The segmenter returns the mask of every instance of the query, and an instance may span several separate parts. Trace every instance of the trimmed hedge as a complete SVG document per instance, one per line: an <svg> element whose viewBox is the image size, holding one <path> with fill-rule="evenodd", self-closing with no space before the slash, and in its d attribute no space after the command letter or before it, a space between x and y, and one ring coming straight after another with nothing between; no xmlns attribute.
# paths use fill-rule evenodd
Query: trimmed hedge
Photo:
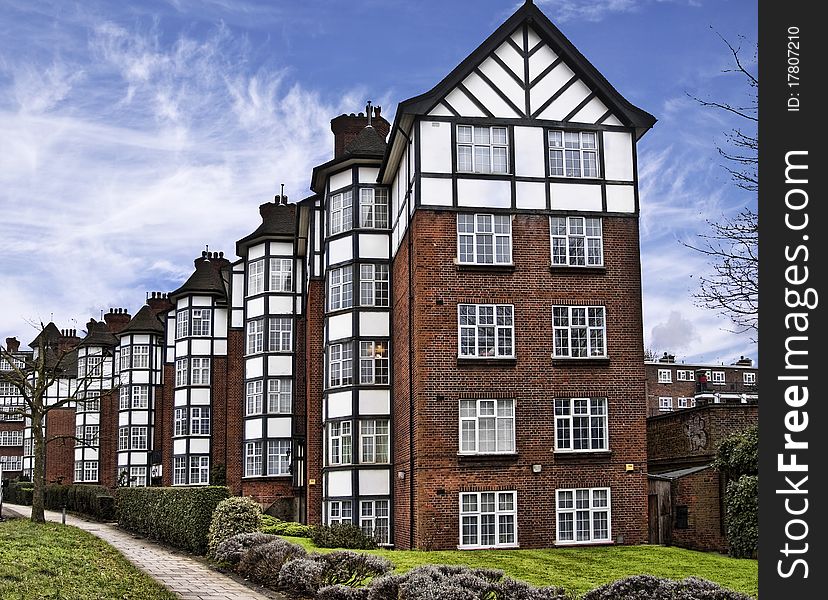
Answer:
<svg viewBox="0 0 828 600"><path fill-rule="evenodd" d="M340 523L336 523L331 525L323 525L314 527L311 538L317 547L322 548L364 549L368 550L377 548L377 544L375 540L365 534L359 526L351 524Z"/></svg>
<svg viewBox="0 0 828 600"><path fill-rule="evenodd" d="M208 534L208 556L215 559L217 547L227 539L237 534L258 532L261 515L261 507L250 497L232 497L221 501L213 512L212 519Z"/></svg>
<svg viewBox="0 0 828 600"><path fill-rule="evenodd" d="M743 475L737 480L728 482L726 490L726 523L727 535L730 546L730 555L739 558L756 558L758 550L758 475Z"/></svg>
<svg viewBox="0 0 828 600"><path fill-rule="evenodd" d="M314 526L288 521L283 521L269 515L262 515L260 529L263 533L270 534L294 537L311 538L314 532Z"/></svg>
<svg viewBox="0 0 828 600"><path fill-rule="evenodd" d="M45 507L50 510L60 511L65 506L68 511L80 513L101 521L113 521L115 516L114 498L109 489L103 486L86 484L74 484L70 485L47 485L44 496Z"/></svg>
<svg viewBox="0 0 828 600"><path fill-rule="evenodd" d="M230 496L229 488L220 486L209 486L189 488L167 487L157 487L141 488L135 487L119 488L116 495L116 507L117 519L121 527L152 539L201 555L207 551L208 543L208 534L213 512L219 503Z"/></svg>
<svg viewBox="0 0 828 600"><path fill-rule="evenodd" d="M4 492L4 501L12 504L31 505L33 500L33 484L30 482L13 482L9 482L8 486Z"/></svg>

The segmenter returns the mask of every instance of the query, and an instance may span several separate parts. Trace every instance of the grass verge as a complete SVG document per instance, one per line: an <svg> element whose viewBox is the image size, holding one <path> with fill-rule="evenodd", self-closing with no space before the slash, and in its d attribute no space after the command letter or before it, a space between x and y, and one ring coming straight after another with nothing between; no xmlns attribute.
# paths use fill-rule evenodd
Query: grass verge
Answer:
<svg viewBox="0 0 828 600"><path fill-rule="evenodd" d="M632 575L645 574L676 579L694 576L710 580L733 590L758 598L758 564L756 560L731 558L719 554L693 551L679 548L645 545L541 549L536 550L419 551L395 550L372 550L368 552L387 558L396 565L395 572L404 572L423 564L454 564L502 569L508 576L526 581L536 586L557 585L571 591L582 593L604 584ZM284 536L288 540L311 550L324 553L333 550L316 547L310 539Z"/></svg>
<svg viewBox="0 0 828 600"><path fill-rule="evenodd" d="M96 600L101 599L172 600L177 597L132 565L116 550L103 541L88 533L74 527L51 523L40 525L22 519L0 522L0 597L4 600Z"/></svg>

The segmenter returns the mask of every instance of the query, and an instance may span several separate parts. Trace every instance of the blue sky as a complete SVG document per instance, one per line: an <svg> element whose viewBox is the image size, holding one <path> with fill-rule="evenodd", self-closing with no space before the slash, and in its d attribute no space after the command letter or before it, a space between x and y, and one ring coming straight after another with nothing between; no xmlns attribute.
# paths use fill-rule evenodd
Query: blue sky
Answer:
<svg viewBox="0 0 828 600"><path fill-rule="evenodd" d="M283 182L292 201L306 197L312 167L332 157L331 117L361 110L369 98L391 119L398 102L430 89L505 20L520 3L489 0L395 1L156 0L137 2L2 0L0 7L0 252L3 280L0 290L0 336L17 335L26 343L36 336L31 324L53 318L58 326L79 328L109 306L138 310L148 292L173 290L191 271L192 261L207 244L232 256L235 242L258 226L257 205L273 197ZM715 147L736 123L724 114L700 107L685 95L743 103L746 89L739 76L721 72L731 66L729 53L715 31L734 42L745 35L743 58L753 67L757 22L756 2L739 0L537 0L540 7L622 94L660 120L639 144L645 346L690 360L730 362L742 355L757 356L749 336L731 334L729 321L693 306L690 296L706 260L681 245L704 229L706 221L755 205L755 198L731 186Z"/></svg>

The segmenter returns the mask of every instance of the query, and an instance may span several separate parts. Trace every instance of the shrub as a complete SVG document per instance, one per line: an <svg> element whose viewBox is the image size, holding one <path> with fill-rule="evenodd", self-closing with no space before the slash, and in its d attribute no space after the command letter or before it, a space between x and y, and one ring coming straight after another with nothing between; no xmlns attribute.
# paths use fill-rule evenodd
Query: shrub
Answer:
<svg viewBox="0 0 828 600"><path fill-rule="evenodd" d="M321 587L315 597L318 600L367 600L369 591L367 588L357 588L339 585Z"/></svg>
<svg viewBox="0 0 828 600"><path fill-rule="evenodd" d="M283 565L278 575L278 586L294 596L313 598L322 586L323 563L315 558L307 557L293 559Z"/></svg>
<svg viewBox="0 0 828 600"><path fill-rule="evenodd" d="M243 553L237 568L237 572L249 578L255 582L275 589L279 584L280 578L280 572L285 564L296 559L303 559L307 554L303 547L280 538L276 537L264 544L254 545Z"/></svg>
<svg viewBox="0 0 828 600"><path fill-rule="evenodd" d="M314 531L314 526L294 522L284 521L269 515L262 515L260 530L264 533L296 537L311 538Z"/></svg>
<svg viewBox="0 0 828 600"><path fill-rule="evenodd" d="M217 561L233 565L237 565L246 551L250 548L270 542L278 538L275 536L259 532L243 533L234 535L220 543L217 547L215 553L215 557Z"/></svg>
<svg viewBox="0 0 828 600"><path fill-rule="evenodd" d="M758 475L744 475L735 481L731 481L727 484L725 504L726 508L725 520L731 556L745 558L755 557L757 552L758 536Z"/></svg>
<svg viewBox="0 0 828 600"><path fill-rule="evenodd" d="M258 531L260 523L261 511L260 505L250 498L244 497L232 497L221 501L213 512L210 527L208 533L208 554L213 557L219 544L231 536L242 533L250 533Z"/></svg>
<svg viewBox="0 0 828 600"><path fill-rule="evenodd" d="M204 554L207 549L208 542L207 538L213 512L218 504L229 496L229 490L225 487L208 486L189 488L165 488L155 487L141 488L135 487L119 488L116 495L116 511L119 524L122 528L197 554Z"/></svg>
<svg viewBox="0 0 828 600"><path fill-rule="evenodd" d="M743 431L732 434L723 440L719 445L713 465L727 479L737 479L743 475L758 475L758 426L752 426Z"/></svg>
<svg viewBox="0 0 828 600"><path fill-rule="evenodd" d="M568 600L572 598L572 595L567 593L565 589L555 586L551 586L540 588L536 588L527 583L509 578L504 578L499 584L495 591L496 597L500 600Z"/></svg>
<svg viewBox="0 0 828 600"><path fill-rule="evenodd" d="M375 549L377 545L375 540L364 533L358 526L350 524L335 524L331 525L324 525L313 528L312 540L317 547L324 548L370 549Z"/></svg>
<svg viewBox="0 0 828 600"><path fill-rule="evenodd" d="M24 482L10 482L7 489L4 493L5 501L14 504L31 505L33 498L33 483L22 481Z"/></svg>
<svg viewBox="0 0 828 600"><path fill-rule="evenodd" d="M596 588L582 596L582 600L749 600L748 596L729 590L709 581L696 578L689 578L679 581L655 577L648 575L637 575L616 581Z"/></svg>
<svg viewBox="0 0 828 600"><path fill-rule="evenodd" d="M362 586L367 579L380 576L392 570L394 565L388 559L374 555L343 551L336 551L321 556L317 559L324 563L323 584L328 585L344 585L350 587Z"/></svg>
<svg viewBox="0 0 828 600"><path fill-rule="evenodd" d="M46 487L44 494L45 508L52 510L60 511L65 506L68 511L80 513L101 521L112 521L115 517L114 499L109 489L103 486L86 484L72 484L70 485L50 485Z"/></svg>

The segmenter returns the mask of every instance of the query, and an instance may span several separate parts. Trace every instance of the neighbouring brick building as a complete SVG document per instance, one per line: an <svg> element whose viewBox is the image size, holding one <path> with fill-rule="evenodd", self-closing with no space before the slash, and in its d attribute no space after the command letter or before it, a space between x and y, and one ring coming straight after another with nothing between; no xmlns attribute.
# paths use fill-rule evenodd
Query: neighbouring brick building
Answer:
<svg viewBox="0 0 828 600"><path fill-rule="evenodd" d="M311 172L311 196L291 205L282 195L260 207L261 225L237 243L233 261L220 252L203 252L187 282L168 294L153 293L135 316L114 308L76 344L78 377L85 389L72 415L78 443L67 479L111 485L198 485L225 481L235 493L253 496L282 517L317 523L353 522L385 543L401 548L505 548L600 543L640 543L647 540L646 398L642 331L636 142L656 120L624 99L535 5L528 1L432 90L399 104L392 126L376 107L332 119L334 157ZM62 471L50 465L48 478Z"/></svg>

